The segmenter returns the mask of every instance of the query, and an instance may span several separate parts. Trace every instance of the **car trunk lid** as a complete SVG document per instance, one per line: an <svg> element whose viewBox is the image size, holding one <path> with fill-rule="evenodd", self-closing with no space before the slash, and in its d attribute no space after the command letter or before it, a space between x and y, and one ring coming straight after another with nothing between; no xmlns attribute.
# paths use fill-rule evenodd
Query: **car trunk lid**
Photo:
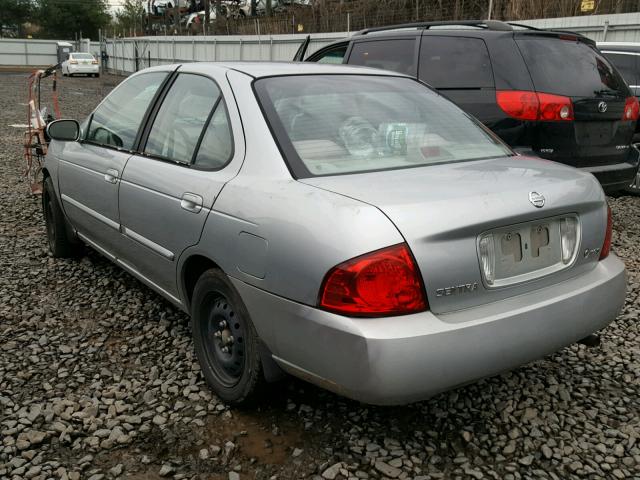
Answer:
<svg viewBox="0 0 640 480"><path fill-rule="evenodd" d="M604 238L605 211L602 191L591 175L583 174L567 167L543 160L518 156L495 159L359 174L319 177L300 180L305 183L368 203L377 207L394 223L410 247L423 277L430 307L436 313L443 313L499 300L530 291L570 277L593 267L598 255L579 255L568 267L545 274L495 287L486 284L482 274L477 243L483 233L492 232L501 235L508 230L531 232L540 225L552 226L555 219L573 216L579 220L582 240L578 237L578 250L599 248ZM545 205L541 208L535 207L530 198L531 191L545 197Z"/></svg>

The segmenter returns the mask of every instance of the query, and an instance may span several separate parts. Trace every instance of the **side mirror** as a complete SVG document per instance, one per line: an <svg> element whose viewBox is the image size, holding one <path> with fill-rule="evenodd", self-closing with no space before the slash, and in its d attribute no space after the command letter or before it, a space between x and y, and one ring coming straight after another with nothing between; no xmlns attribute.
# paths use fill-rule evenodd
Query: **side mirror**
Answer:
<svg viewBox="0 0 640 480"><path fill-rule="evenodd" d="M77 141L80 134L80 128L79 124L76 120L66 119L62 119L51 122L47 125L46 130L47 135L53 140L66 141Z"/></svg>

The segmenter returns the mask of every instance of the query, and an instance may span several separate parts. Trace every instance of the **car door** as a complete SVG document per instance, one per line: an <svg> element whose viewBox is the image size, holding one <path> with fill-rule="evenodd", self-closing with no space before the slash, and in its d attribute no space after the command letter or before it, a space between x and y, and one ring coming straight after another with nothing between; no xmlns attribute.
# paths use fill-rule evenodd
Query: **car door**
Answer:
<svg viewBox="0 0 640 480"><path fill-rule="evenodd" d="M161 104L157 105L143 136L140 152L129 159L123 174L119 195L121 230L127 244L122 259L123 263L153 286L178 303L176 265L181 252L198 242L206 219L215 199L225 183L237 173L239 164L226 168L233 159L243 155L242 149L235 149L228 106L232 101L226 102L220 83L209 77L195 73L184 72L177 75Z"/></svg>
<svg viewBox="0 0 640 480"><path fill-rule="evenodd" d="M79 142L66 142L60 158L59 183L63 207L67 216L81 237L109 256L113 256L118 248L120 237L119 228L118 189L121 175L134 147L145 114L169 73L165 71L156 71L134 76L126 80L111 93L96 109L90 117Z"/></svg>

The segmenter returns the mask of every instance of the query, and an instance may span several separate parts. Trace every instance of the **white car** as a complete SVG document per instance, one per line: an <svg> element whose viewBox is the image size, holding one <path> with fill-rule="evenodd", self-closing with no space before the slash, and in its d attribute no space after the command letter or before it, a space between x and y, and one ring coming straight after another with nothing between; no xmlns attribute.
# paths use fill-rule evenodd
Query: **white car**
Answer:
<svg viewBox="0 0 640 480"><path fill-rule="evenodd" d="M72 52L67 59L61 64L61 68L63 76L72 76L78 74L85 74L89 76L99 77L100 73L98 60L90 53Z"/></svg>

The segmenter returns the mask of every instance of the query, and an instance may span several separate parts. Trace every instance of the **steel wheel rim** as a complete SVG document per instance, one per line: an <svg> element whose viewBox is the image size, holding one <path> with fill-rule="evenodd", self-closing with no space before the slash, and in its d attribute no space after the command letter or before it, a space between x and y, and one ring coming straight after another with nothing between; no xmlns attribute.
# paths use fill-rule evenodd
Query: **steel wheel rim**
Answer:
<svg viewBox="0 0 640 480"><path fill-rule="evenodd" d="M204 310L205 318L202 327L203 338L205 343L205 349L209 364L213 369L218 380L226 387L233 387L241 380L246 360L246 348L244 323L241 317L234 309L232 305L222 293L215 292L206 297Z"/></svg>

